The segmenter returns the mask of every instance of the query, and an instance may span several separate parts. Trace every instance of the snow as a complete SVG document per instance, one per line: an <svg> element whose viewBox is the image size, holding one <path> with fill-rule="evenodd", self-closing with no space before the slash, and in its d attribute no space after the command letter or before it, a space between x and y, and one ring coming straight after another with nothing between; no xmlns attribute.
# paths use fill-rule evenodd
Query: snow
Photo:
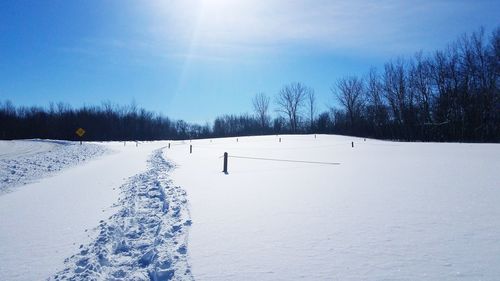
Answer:
<svg viewBox="0 0 500 281"><path fill-rule="evenodd" d="M188 153L188 144L172 147L166 155L179 166L172 174L173 182L187 190L193 224L189 236L189 252L193 275L196 280L484 280L497 280L500 275L500 203L500 144L453 144L388 142L347 137L318 135L316 139L312 136L281 136L281 144L277 136L238 138L193 141L193 154ZM340 162L340 165L321 165L229 158L229 175L223 174L221 156L225 151L230 155L312 161Z"/></svg>
<svg viewBox="0 0 500 281"><path fill-rule="evenodd" d="M119 187L125 183L129 177L145 171L147 167L147 162L153 150L158 148L160 144L154 143L142 144L136 147L130 143L126 146L121 143L105 143L104 148L116 151L90 161L81 162L80 165L69 167L49 177L40 179L33 183L18 187L12 192L0 195L0 280L43 280L63 269L65 259L78 252L79 245L89 243L97 234L94 230L101 220L106 220L110 216L118 211L111 206L117 202L120 192ZM59 153L57 157L66 157ZM31 145L39 145L38 141Z"/></svg>
<svg viewBox="0 0 500 281"><path fill-rule="evenodd" d="M0 280L193 280L498 280L500 259L500 144L418 143L391 142L340 136L318 135L293 136L286 135L169 142L123 143L89 143L89 149L77 154L82 160L51 171L40 169L34 174L27 173L8 188L11 192L0 194ZM69 157L61 152L68 147L79 148L74 143L33 141L0 142L0 164L27 158L14 168L15 172L33 169L31 163L41 161L45 167ZM233 156L298 161L340 163L335 165L237 158ZM230 154L228 174L221 173L223 152ZM2 167L0 176L13 179Z"/></svg>
<svg viewBox="0 0 500 281"><path fill-rule="evenodd" d="M85 143L83 146L75 142L47 140L22 140L18 141L0 141L0 192L7 192L18 186L32 182L37 179L51 175L65 168L76 165L82 162L104 154L106 150L101 146Z"/></svg>
<svg viewBox="0 0 500 281"><path fill-rule="evenodd" d="M150 280L191 280L192 276L187 261L187 235L190 224L186 195L180 187L172 185L168 178L167 173L172 167L165 160L161 149L157 149L153 154L147 171L132 178L120 189L124 192L118 204L120 211L113 215L107 221L101 221L99 227L99 235L88 245L80 247L80 252L66 262L67 268L54 276L52 280Z"/></svg>

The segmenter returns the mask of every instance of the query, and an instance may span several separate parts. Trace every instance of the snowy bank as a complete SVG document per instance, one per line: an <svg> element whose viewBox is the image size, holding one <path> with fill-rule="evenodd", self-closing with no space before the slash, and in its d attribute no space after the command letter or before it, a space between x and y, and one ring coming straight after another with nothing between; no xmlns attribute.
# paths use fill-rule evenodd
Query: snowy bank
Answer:
<svg viewBox="0 0 500 281"><path fill-rule="evenodd" d="M82 145L76 142L47 140L15 140L13 141L0 141L0 193L6 192L17 186L23 185L53 174L65 168L77 165L83 162L104 154L107 150L102 146L86 143Z"/></svg>

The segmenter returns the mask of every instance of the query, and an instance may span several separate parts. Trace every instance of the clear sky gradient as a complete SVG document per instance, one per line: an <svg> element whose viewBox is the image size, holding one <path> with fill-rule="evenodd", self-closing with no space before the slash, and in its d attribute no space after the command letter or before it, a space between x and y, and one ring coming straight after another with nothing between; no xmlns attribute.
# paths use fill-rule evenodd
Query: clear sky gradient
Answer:
<svg viewBox="0 0 500 281"><path fill-rule="evenodd" d="M63 102L78 106L109 101L120 104L129 104L134 100L138 105L174 118L203 123L225 113L252 113L251 99L258 91L274 96L285 83L302 82L316 90L320 111L335 103L330 88L338 78L345 75L366 73L371 66L382 68L385 62L398 56L409 56L420 50L428 52L443 48L461 34L477 31L482 25L488 33L500 23L500 1L446 0L380 1L300 0L287 1L227 0L157 0L139 1L61 0L43 1L1 0L0 5L0 100L9 99L17 105L47 105L51 102Z"/></svg>

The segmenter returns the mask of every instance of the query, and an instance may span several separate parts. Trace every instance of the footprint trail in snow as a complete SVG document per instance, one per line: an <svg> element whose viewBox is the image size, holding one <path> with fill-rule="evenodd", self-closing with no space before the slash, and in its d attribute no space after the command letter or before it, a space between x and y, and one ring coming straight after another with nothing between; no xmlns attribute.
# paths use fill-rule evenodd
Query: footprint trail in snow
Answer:
<svg viewBox="0 0 500 281"><path fill-rule="evenodd" d="M131 178L128 182L121 187L122 196L117 206L121 209L106 221L101 221L97 229L97 237L88 245L81 245L79 253L69 258L65 262L66 268L48 279L51 280L194 280L187 259L187 237L189 228L191 224L185 191L179 187L172 184L166 173L173 167L163 158L162 149L154 151L148 165L148 170Z"/></svg>

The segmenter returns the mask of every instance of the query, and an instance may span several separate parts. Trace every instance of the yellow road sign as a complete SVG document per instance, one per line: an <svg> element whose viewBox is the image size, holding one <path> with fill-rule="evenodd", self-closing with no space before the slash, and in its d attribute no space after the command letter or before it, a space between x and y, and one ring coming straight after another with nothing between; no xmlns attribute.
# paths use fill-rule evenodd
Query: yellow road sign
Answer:
<svg viewBox="0 0 500 281"><path fill-rule="evenodd" d="M77 129L75 133L80 137L81 137L85 134L85 130L82 128L78 128L80 129Z"/></svg>

